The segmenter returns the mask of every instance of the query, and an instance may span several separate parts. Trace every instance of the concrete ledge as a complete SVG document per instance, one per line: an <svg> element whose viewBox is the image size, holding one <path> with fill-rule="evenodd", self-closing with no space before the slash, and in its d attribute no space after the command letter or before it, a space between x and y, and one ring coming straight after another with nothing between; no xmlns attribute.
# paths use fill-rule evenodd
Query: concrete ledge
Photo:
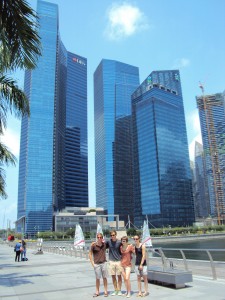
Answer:
<svg viewBox="0 0 225 300"><path fill-rule="evenodd" d="M181 288L185 287L185 283L194 281L193 280L191 271L180 270L176 269L168 269L164 270L160 267L149 267L148 270L148 280L152 282L164 284L170 284L175 286L175 288Z"/></svg>

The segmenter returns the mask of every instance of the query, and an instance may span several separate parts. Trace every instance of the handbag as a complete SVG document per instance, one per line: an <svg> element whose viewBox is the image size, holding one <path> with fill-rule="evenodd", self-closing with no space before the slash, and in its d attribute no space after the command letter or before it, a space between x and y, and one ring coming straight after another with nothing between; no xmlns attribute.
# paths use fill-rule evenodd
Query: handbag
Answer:
<svg viewBox="0 0 225 300"><path fill-rule="evenodd" d="M24 250L24 248L22 247L20 247L20 251L23 252Z"/></svg>

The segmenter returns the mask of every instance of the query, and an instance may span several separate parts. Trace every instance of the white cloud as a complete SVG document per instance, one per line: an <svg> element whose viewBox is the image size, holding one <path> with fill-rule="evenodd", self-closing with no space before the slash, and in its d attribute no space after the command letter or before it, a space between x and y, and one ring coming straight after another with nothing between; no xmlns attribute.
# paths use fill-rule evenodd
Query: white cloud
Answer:
<svg viewBox="0 0 225 300"><path fill-rule="evenodd" d="M20 143L20 136L19 132L13 130L9 128L7 128L4 133L4 134L1 138L2 144L3 142L16 157L20 156L19 155Z"/></svg>
<svg viewBox="0 0 225 300"><path fill-rule="evenodd" d="M195 141L197 141L202 144L202 137L201 133L200 122L197 108L196 110L195 110L189 114L188 113L187 119L188 125L191 130L192 131L194 136L191 141L189 145L189 152L190 160L194 161L195 143Z"/></svg>
<svg viewBox="0 0 225 300"><path fill-rule="evenodd" d="M182 59L177 59L175 60L173 65L172 68L173 69L180 69L186 67L190 65L190 60L186 58L180 58Z"/></svg>
<svg viewBox="0 0 225 300"><path fill-rule="evenodd" d="M139 8L130 4L124 3L121 5L117 4L113 4L107 12L108 23L105 32L106 37L111 40L118 40L132 35L139 31L147 29L149 27L146 16L141 12Z"/></svg>

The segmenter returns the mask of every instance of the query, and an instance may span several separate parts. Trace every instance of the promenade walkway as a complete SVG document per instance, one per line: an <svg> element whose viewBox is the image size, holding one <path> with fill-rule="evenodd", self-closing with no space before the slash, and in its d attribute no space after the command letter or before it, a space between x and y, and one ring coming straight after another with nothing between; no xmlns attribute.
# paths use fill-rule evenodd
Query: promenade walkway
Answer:
<svg viewBox="0 0 225 300"><path fill-rule="evenodd" d="M5 244L0 244L0 299L15 300L67 300L84 300L93 299L92 295L95 291L95 279L94 272L89 261L83 258L76 258L57 254L47 253L47 252L42 255L35 255L36 251L29 249L27 255L29 259L27 262L15 262L13 248ZM199 300L225 300L225 280L219 280L215 281L205 277L198 277L194 276L194 280L185 287L181 289L177 289L151 284L149 284L150 295L145 299L176 300L194 299ZM131 282L133 293L130 299L136 299L137 289L136 276L132 272L131 277ZM108 298L116 300L126 298L119 296L109 296ZM113 288L111 278L109 278L109 291L112 292ZM102 292L98 299L103 299L103 294Z"/></svg>

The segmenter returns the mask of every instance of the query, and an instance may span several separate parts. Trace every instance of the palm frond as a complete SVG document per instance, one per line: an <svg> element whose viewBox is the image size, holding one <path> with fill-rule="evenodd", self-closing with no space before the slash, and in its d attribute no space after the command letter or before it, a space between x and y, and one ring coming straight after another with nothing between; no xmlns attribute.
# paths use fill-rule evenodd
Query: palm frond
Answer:
<svg viewBox="0 0 225 300"><path fill-rule="evenodd" d="M29 101L26 96L24 92L16 85L16 81L13 79L6 76L8 75L0 75L0 133L2 133L4 128L6 127L7 115L8 112L13 113L16 117L20 118L20 117L25 115L29 116L30 114Z"/></svg>
<svg viewBox="0 0 225 300"><path fill-rule="evenodd" d="M6 182L5 181L5 171L4 169L0 167L0 199L6 199L7 197L7 195L5 191Z"/></svg>
<svg viewBox="0 0 225 300"><path fill-rule="evenodd" d="M2 165L4 164L8 166L9 164L10 166L10 164L15 166L16 164L17 159L16 158L9 150L7 146L6 146L2 143L0 143L0 164ZM3 170L2 167L1 169Z"/></svg>
<svg viewBox="0 0 225 300"><path fill-rule="evenodd" d="M17 160L16 158L9 150L4 144L0 143L0 199L6 199L7 197L7 195L5 191L6 183L5 178L6 176L5 171L2 167L3 164L7 165L11 164L15 166Z"/></svg>
<svg viewBox="0 0 225 300"><path fill-rule="evenodd" d="M18 67L30 69L35 68L38 57L41 55L41 47L40 38L38 34L38 19L36 15L34 10L31 8L26 0L0 0L0 45L1 43L0 51L1 55L0 60L0 67L2 71L9 69L7 68L14 69Z"/></svg>
<svg viewBox="0 0 225 300"><path fill-rule="evenodd" d="M7 122L7 109L5 107L3 102L1 100L0 103L0 134L4 133L3 132L3 129L6 128Z"/></svg>

